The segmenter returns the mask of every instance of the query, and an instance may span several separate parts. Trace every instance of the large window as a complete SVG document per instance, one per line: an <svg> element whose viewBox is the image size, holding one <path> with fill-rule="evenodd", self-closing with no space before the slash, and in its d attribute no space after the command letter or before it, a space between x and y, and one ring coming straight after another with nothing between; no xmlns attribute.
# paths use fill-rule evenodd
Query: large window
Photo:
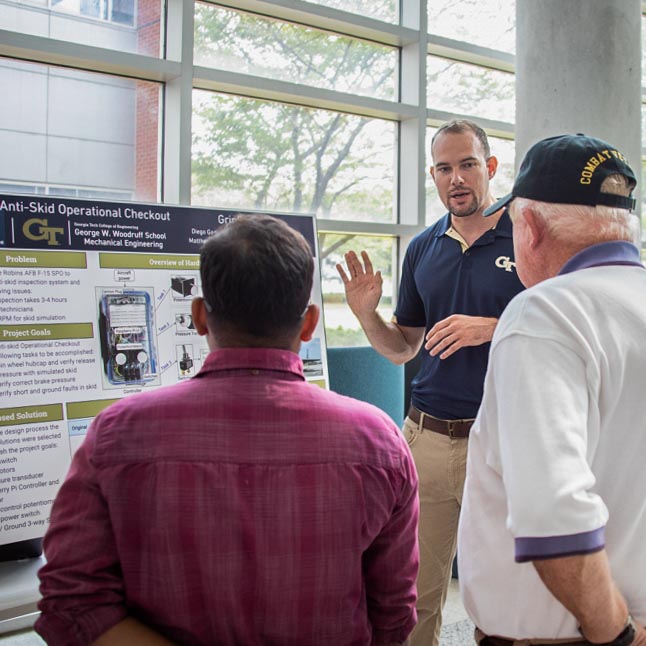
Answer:
<svg viewBox="0 0 646 646"><path fill-rule="evenodd" d="M396 22L398 18L399 8L400 1L396 0L308 0L313 3L354 13L385 21Z"/></svg>
<svg viewBox="0 0 646 646"><path fill-rule="evenodd" d="M194 98L193 141L193 204L317 213L320 217L389 222L393 218L395 128L392 123L335 112L317 110L197 91Z"/></svg>
<svg viewBox="0 0 646 646"><path fill-rule="evenodd" d="M359 254L364 250L368 253L374 266L381 271L383 282L383 294L378 310L384 320L390 320L394 311L393 294L393 271L396 264L396 247L394 238L379 236L358 236L351 234L320 233L319 238L321 265L322 287L325 300L325 322L327 341L329 346L348 346L369 344L357 320L350 310L345 299L345 293L342 281L336 268L337 263L345 267L344 254L352 250Z"/></svg>
<svg viewBox="0 0 646 646"><path fill-rule="evenodd" d="M513 74L444 58L429 56L427 63L428 83L427 87L428 103L436 109L454 113L477 115L476 119L483 118L513 123L515 107L514 103L515 95L514 78Z"/></svg>
<svg viewBox="0 0 646 646"><path fill-rule="evenodd" d="M479 46L510 53L515 52L515 2L511 0L428 0L428 21L429 33L452 39L469 43Z"/></svg>
<svg viewBox="0 0 646 646"><path fill-rule="evenodd" d="M16 37L10 45L0 44L0 78L5 96L0 106L0 191L16 192L316 214L318 224L326 325L329 345L366 344L366 339L344 301L343 288L335 267L347 250L367 250L385 280L380 313L389 320L396 300L400 265L406 242L445 212L428 174L428 131L452 115L482 121L501 164L492 188L495 194L507 192L513 175L513 0L297 0L293 2L149 0L0 0L0 28Z"/></svg>
<svg viewBox="0 0 646 646"><path fill-rule="evenodd" d="M195 64L202 65L318 87L393 100L397 92L397 54L394 48L380 46L364 40L352 39L336 34L222 8L209 3L198 2L196 6L195 31Z"/></svg>
<svg viewBox="0 0 646 646"><path fill-rule="evenodd" d="M164 9L161 0L4 0L0 5L0 28L21 33L40 36L62 41L86 44L114 50L144 54L151 56L161 56L161 50Z"/></svg>
<svg viewBox="0 0 646 646"><path fill-rule="evenodd" d="M0 105L0 183L4 186L20 187L19 192L39 192L58 195L104 197L108 195L129 200L156 201L159 196L159 134L161 86L157 83L4 59L0 59L0 84L7 90Z"/></svg>
<svg viewBox="0 0 646 646"><path fill-rule="evenodd" d="M76 14L101 20L130 26L134 26L135 22L135 5L134 0L51 0L52 8L57 11L61 11Z"/></svg>

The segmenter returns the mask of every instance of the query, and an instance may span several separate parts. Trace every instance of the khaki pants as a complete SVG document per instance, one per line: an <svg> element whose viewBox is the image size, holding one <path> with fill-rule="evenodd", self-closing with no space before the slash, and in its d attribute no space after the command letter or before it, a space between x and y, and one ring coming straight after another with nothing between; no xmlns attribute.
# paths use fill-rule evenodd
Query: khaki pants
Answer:
<svg viewBox="0 0 646 646"><path fill-rule="evenodd" d="M404 421L403 432L411 450L417 468L419 480L420 516L419 529L420 569L417 582L418 592L417 604L418 622L410 637L411 646L438 646L441 627L441 613L446 599L457 542L457 529L466 472L468 438L452 438L426 429L422 429L408 417Z"/></svg>

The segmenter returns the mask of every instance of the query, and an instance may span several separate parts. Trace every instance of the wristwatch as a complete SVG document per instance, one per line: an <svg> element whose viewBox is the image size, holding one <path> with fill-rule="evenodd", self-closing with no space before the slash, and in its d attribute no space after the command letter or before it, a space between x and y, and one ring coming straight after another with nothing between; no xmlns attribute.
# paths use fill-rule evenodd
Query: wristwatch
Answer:
<svg viewBox="0 0 646 646"><path fill-rule="evenodd" d="M636 627L632 617L629 613L624 627L617 637L610 642L595 644L595 646L628 646L633 643L636 635ZM583 637L587 639L580 628L579 631Z"/></svg>

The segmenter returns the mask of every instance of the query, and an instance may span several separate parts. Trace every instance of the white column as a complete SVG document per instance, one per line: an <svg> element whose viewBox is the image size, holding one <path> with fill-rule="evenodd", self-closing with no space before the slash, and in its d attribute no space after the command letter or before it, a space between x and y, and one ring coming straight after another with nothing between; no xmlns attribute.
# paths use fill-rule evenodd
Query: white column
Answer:
<svg viewBox="0 0 646 646"><path fill-rule="evenodd" d="M516 0L517 39L516 58L516 157L518 166L528 148L539 139L558 134L580 132L603 139L613 144L625 154L639 179L641 164L641 0Z"/></svg>

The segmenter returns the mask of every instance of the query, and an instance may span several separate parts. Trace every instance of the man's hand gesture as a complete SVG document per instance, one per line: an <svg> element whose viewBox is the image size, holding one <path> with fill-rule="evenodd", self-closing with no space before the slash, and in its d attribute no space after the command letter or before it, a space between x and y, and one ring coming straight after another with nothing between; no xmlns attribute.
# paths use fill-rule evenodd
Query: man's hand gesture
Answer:
<svg viewBox="0 0 646 646"><path fill-rule="evenodd" d="M350 251L344 255L347 266L348 274L340 263L336 267L344 284L347 302L353 313L361 320L362 316L375 312L382 294L382 285L383 281L380 270L374 273L372 264L368 255L365 251L361 252L362 263L354 251Z"/></svg>
<svg viewBox="0 0 646 646"><path fill-rule="evenodd" d="M462 347L475 346L491 341L497 322L496 318L472 316L458 314L454 314L436 323L426 335L425 349L433 356L439 355L440 359L446 359Z"/></svg>

